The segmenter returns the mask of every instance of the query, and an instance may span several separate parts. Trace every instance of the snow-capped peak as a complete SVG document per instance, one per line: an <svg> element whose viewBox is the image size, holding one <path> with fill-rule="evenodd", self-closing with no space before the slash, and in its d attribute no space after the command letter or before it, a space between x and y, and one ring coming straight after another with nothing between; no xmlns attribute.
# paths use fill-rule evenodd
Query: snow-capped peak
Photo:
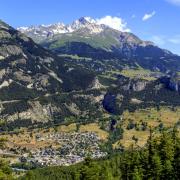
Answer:
<svg viewBox="0 0 180 180"><path fill-rule="evenodd" d="M24 33L29 33L40 36L46 36L58 34L67 33L69 32L66 26L62 23L57 23L55 24L44 25L44 24L38 26L24 27L17 28L17 30L18 30Z"/></svg>
<svg viewBox="0 0 180 180"><path fill-rule="evenodd" d="M78 19L73 22L71 26L72 26L72 28L76 30L81 28L86 27L92 24L95 24L97 22L95 20L90 18L91 17L82 17Z"/></svg>
<svg viewBox="0 0 180 180"><path fill-rule="evenodd" d="M84 17L84 19L90 23L97 23L96 20L90 17Z"/></svg>
<svg viewBox="0 0 180 180"><path fill-rule="evenodd" d="M29 29L29 27L21 27L17 28L17 30L25 31Z"/></svg>
<svg viewBox="0 0 180 180"><path fill-rule="evenodd" d="M97 23L96 20L90 17L82 17L77 20L75 21L78 21L83 24L91 23L92 24L96 24Z"/></svg>
<svg viewBox="0 0 180 180"><path fill-rule="evenodd" d="M78 30L82 30L86 29L86 32L92 34L96 33L95 34L102 32L104 29L102 25L97 24L96 20L93 19L89 17L82 17L80 18L79 19L74 21L71 26L74 31Z"/></svg>
<svg viewBox="0 0 180 180"><path fill-rule="evenodd" d="M91 34L96 33L96 34L101 32L104 30L104 26L97 23L95 19L93 19L90 17L81 17L73 22L72 24L66 25L62 23L60 23L45 25L43 24L38 26L24 27L17 28L17 30L18 30L24 33L33 35L32 34L40 36L46 36L59 34L68 33L72 33L72 32L84 29L86 29L87 32Z"/></svg>

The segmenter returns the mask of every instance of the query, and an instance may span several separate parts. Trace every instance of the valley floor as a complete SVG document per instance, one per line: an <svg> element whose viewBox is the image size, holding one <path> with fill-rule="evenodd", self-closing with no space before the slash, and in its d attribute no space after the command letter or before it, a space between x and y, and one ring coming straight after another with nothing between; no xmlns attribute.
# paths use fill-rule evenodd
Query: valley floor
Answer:
<svg viewBox="0 0 180 180"><path fill-rule="evenodd" d="M61 125L52 127L33 129L22 128L13 132L1 135L2 138L7 140L5 149L0 152L1 156L5 157L10 163L15 170L20 169L26 170L40 167L49 166L70 165L84 161L85 157L90 157L94 159L102 158L113 152L128 150L133 145L134 147L141 148L145 146L149 137L150 132L150 128L153 129L154 136L158 137L164 129L172 129L174 126L179 128L180 108L160 107L159 109L153 108L143 109L132 112L125 111L122 116L119 117L113 116L113 121L101 120L95 123L83 124L74 123L67 125Z"/></svg>

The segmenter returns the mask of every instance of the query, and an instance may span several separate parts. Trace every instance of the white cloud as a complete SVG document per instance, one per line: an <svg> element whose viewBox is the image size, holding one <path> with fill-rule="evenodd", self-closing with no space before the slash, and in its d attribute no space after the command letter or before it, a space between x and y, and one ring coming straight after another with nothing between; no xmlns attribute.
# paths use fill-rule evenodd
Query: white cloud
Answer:
<svg viewBox="0 0 180 180"><path fill-rule="evenodd" d="M148 14L147 12L143 17L142 20L145 21L153 17L156 13L154 10L153 12Z"/></svg>
<svg viewBox="0 0 180 180"><path fill-rule="evenodd" d="M128 28L127 29L127 24L123 19L119 17L106 16L99 19L96 19L97 23L99 24L103 24L108 26L114 29L124 32L128 32L132 31Z"/></svg>
<svg viewBox="0 0 180 180"><path fill-rule="evenodd" d="M180 6L180 0L165 0L173 4Z"/></svg>

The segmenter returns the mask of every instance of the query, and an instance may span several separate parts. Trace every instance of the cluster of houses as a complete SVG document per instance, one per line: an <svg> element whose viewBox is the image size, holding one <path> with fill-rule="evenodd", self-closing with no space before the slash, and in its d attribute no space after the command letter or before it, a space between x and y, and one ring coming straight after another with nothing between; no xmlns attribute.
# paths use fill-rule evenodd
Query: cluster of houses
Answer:
<svg viewBox="0 0 180 180"><path fill-rule="evenodd" d="M36 138L37 141L54 142L55 144L59 144L59 147L55 147L51 145L47 147L43 148L36 149L32 151L31 150L31 155L26 157L20 158L26 161L35 164L39 166L60 165L69 165L77 163L83 161L85 157L90 156L88 157L95 158L99 158L103 157L107 155L107 153L100 150L99 145L101 142L100 138L98 137L96 133L92 132L86 132L80 133L76 132L70 133L66 133L60 132L62 133L50 133L47 135L41 135L43 136L38 135Z"/></svg>

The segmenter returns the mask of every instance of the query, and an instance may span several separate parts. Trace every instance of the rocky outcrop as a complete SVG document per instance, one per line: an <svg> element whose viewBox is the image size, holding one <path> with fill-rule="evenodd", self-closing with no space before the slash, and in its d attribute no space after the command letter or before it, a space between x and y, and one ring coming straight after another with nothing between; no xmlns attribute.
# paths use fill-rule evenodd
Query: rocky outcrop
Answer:
<svg viewBox="0 0 180 180"><path fill-rule="evenodd" d="M169 88L175 91L180 92L180 81L178 82L179 81L175 81L171 80L169 84Z"/></svg>
<svg viewBox="0 0 180 180"><path fill-rule="evenodd" d="M136 82L132 84L132 89L135 91L140 91L144 90L147 84L147 82L145 81L136 81Z"/></svg>
<svg viewBox="0 0 180 180"><path fill-rule="evenodd" d="M98 77L95 77L92 83L89 88L92 89L100 89L106 87L102 85L99 81Z"/></svg>
<svg viewBox="0 0 180 180"><path fill-rule="evenodd" d="M29 102L30 108L25 111L19 112L17 112L11 115L7 116L7 118L4 118L8 121L6 122L12 122L18 120L31 120L32 124L37 122L46 123L53 120L52 115L52 109L55 109L53 110L58 111L58 109L50 104L45 105L41 105L39 101L31 101L33 102ZM60 109L59 110L60 112Z"/></svg>
<svg viewBox="0 0 180 180"><path fill-rule="evenodd" d="M180 92L180 75L177 74L175 75L162 77L160 80L160 82L164 84L166 87L167 88L174 91L179 92Z"/></svg>
<svg viewBox="0 0 180 180"><path fill-rule="evenodd" d="M169 84L169 88L175 91L180 92L180 75L178 75L176 74L175 76L170 78Z"/></svg>
<svg viewBox="0 0 180 180"><path fill-rule="evenodd" d="M130 80L127 85L126 83L123 87L124 90L129 91L127 90L132 90L137 92L141 91L145 89L148 82L143 80L137 80L133 81L135 80L132 81Z"/></svg>

